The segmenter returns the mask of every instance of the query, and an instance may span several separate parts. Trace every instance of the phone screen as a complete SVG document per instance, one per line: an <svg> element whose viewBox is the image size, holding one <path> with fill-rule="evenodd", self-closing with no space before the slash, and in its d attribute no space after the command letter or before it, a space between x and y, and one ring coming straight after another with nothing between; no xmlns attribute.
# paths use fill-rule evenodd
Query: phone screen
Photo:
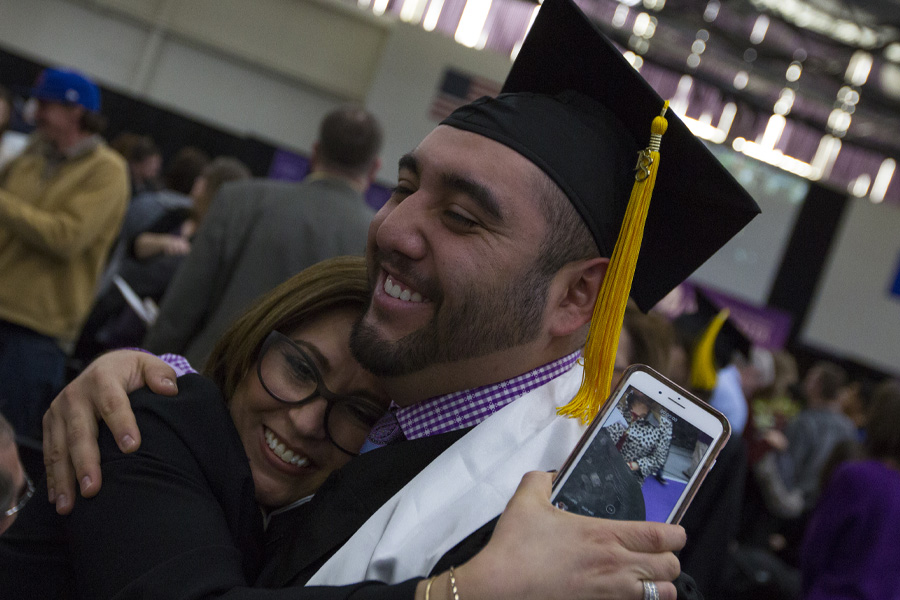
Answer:
<svg viewBox="0 0 900 600"><path fill-rule="evenodd" d="M612 409L607 410L601 423L593 432L593 439L583 448L557 486L552 501L559 508L578 514L620 520L641 520L667 522L687 495L688 490L714 439L678 413L678 406L667 407L632 385L626 385Z"/></svg>

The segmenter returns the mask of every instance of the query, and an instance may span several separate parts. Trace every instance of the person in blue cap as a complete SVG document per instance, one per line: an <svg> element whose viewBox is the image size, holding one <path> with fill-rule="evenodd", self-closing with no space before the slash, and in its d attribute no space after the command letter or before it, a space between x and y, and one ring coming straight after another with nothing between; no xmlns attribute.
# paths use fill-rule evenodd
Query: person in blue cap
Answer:
<svg viewBox="0 0 900 600"><path fill-rule="evenodd" d="M40 74L30 95L38 105L35 113L36 135L23 154L0 170L0 409L20 435L39 437L43 411L63 384L66 354L71 347L92 304L97 281L124 214L128 198L128 178L124 161L104 143L99 135L105 124L100 111L100 91L96 84L78 72L48 68Z"/></svg>

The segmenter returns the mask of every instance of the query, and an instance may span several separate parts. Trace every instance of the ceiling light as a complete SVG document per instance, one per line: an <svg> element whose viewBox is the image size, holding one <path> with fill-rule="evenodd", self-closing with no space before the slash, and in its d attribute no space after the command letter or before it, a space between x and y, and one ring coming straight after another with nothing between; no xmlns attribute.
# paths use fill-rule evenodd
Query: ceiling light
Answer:
<svg viewBox="0 0 900 600"><path fill-rule="evenodd" d="M785 76L787 81L791 82L795 82L799 79L802 72L802 67L800 63L795 61L788 68Z"/></svg>
<svg viewBox="0 0 900 600"><path fill-rule="evenodd" d="M896 63L900 63L900 43L894 42L886 46L884 50L884 56L886 59Z"/></svg>
<svg viewBox="0 0 900 600"><path fill-rule="evenodd" d="M890 183L896 168L896 164L895 160L888 158L882 162L874 182L869 196L871 201L875 203L882 202Z"/></svg>
<svg viewBox="0 0 900 600"><path fill-rule="evenodd" d="M703 17L706 22L713 22L717 17L721 6L719 0L710 0L706 6L705 11L704 9Z"/></svg>
<svg viewBox="0 0 900 600"><path fill-rule="evenodd" d="M388 4L388 0L375 0L372 6L372 10L374 14L379 16L383 15L386 9Z"/></svg>
<svg viewBox="0 0 900 600"><path fill-rule="evenodd" d="M470 48L474 48L479 43L486 20L492 4L491 0L467 0L454 37L457 42Z"/></svg>
<svg viewBox="0 0 900 600"><path fill-rule="evenodd" d="M422 26L427 31L432 31L435 29L443 7L444 0L431 0L431 2L428 9Z"/></svg>
<svg viewBox="0 0 900 600"><path fill-rule="evenodd" d="M642 12L637 15L633 27L633 32L636 36L643 37L647 30L650 22L650 18L649 14L645 12Z"/></svg>
<svg viewBox="0 0 900 600"><path fill-rule="evenodd" d="M869 74L873 63L872 54L859 50L852 55L845 74L845 79L855 86L860 87L866 83Z"/></svg>
<svg viewBox="0 0 900 600"><path fill-rule="evenodd" d="M868 193L871 180L870 176L864 173L860 175L848 185L848 191L854 196L858 198L862 198Z"/></svg>
<svg viewBox="0 0 900 600"><path fill-rule="evenodd" d="M749 81L749 74L745 71L739 71L735 76L733 82L734 87L738 90L742 90L748 85Z"/></svg>
<svg viewBox="0 0 900 600"><path fill-rule="evenodd" d="M628 16L631 10L624 4L619 4L616 8L611 23L615 28L619 28L623 27L626 22Z"/></svg>
<svg viewBox="0 0 900 600"><path fill-rule="evenodd" d="M765 15L759 15L756 20L750 35L750 41L754 44L759 44L764 40L769 24L769 18Z"/></svg>

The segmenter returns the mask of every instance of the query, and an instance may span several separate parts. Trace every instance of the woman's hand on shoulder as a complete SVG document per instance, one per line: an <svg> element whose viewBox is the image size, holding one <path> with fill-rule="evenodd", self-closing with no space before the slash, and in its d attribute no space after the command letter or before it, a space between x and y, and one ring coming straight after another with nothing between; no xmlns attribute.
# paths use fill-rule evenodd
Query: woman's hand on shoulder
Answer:
<svg viewBox="0 0 900 600"><path fill-rule="evenodd" d="M60 514L70 514L74 501L76 479L83 497L93 497L101 488L100 457L98 443L98 419L106 423L123 452L134 452L140 445L140 435L128 398L129 393L146 385L156 393L170 396L177 393L175 371L158 357L144 352L129 350L119 350L98 357L54 399L43 419L43 450L47 476L49 498Z"/></svg>

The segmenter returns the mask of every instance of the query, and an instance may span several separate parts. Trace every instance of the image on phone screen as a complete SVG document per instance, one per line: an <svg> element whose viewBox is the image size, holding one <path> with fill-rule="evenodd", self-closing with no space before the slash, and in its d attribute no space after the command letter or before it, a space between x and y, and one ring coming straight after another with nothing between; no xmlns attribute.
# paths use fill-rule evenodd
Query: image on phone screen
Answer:
<svg viewBox="0 0 900 600"><path fill-rule="evenodd" d="M555 491L553 501L557 507L578 514L620 520L642 520L666 522L685 497L687 488L713 441L712 437L635 387L630 385L625 387L614 408L608 411L593 436Z"/></svg>

